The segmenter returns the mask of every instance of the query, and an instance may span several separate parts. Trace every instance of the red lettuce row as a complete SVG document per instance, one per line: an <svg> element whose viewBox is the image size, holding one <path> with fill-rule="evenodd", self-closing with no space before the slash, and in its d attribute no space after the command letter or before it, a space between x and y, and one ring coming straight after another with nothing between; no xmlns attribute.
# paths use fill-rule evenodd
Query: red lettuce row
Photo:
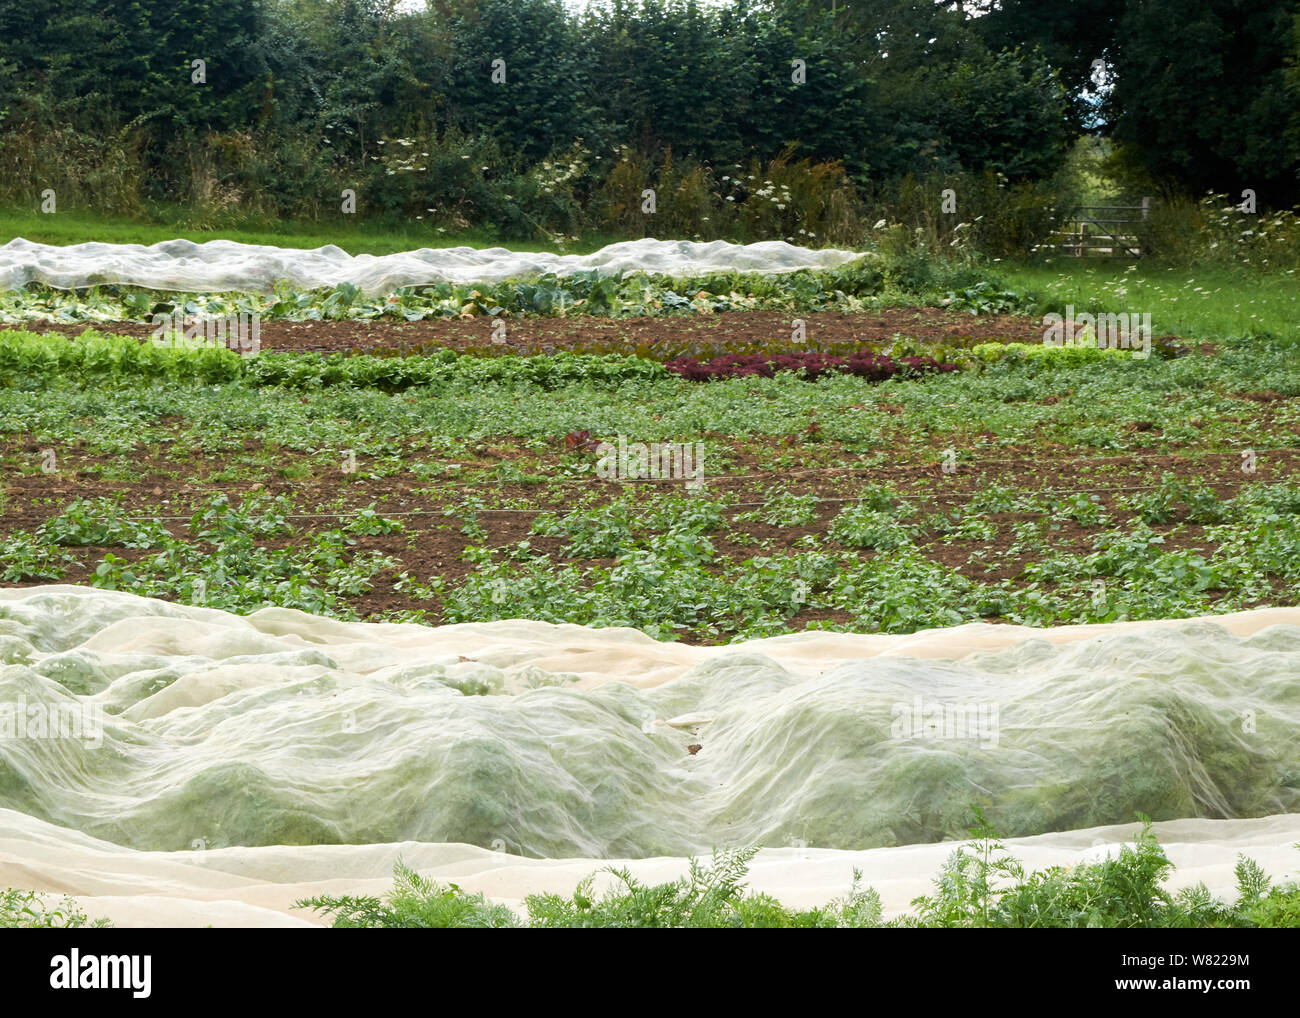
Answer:
<svg viewBox="0 0 1300 1018"><path fill-rule="evenodd" d="M850 374L873 381L882 381L896 375L918 375L933 372L945 373L958 370L956 365L940 362L925 356L892 357L868 351L843 356L829 355L813 351L801 351L769 356L757 355L724 355L705 361L688 358L678 358L664 363L665 369L688 380L705 381L752 376L771 377L780 371L802 371L809 380L831 373Z"/></svg>

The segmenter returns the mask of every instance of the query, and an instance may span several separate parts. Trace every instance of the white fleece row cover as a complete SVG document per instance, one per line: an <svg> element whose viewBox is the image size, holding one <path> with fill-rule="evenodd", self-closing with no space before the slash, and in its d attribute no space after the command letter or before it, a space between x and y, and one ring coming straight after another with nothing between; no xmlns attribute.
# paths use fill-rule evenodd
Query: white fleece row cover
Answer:
<svg viewBox="0 0 1300 1018"><path fill-rule="evenodd" d="M88 910L125 925L304 925L322 918L290 908L296 898L317 893L380 893L397 859L514 905L531 892L566 891L600 866L626 859L641 879L669 879L716 846L761 846L752 885L802 908L846 893L855 865L894 912L926 890L955 841L965 838L977 802L1024 861L1039 867L1097 859L1133 837L1138 810L1151 815L1178 868L1177 887L1202 879L1220 896L1231 896L1236 853L1246 852L1279 881L1294 878L1300 834L1300 608L1275 608L1200 618L1037 629L983 623L902 635L807 632L711 648L658 642L635 630L513 620L440 626L336 621L278 607L245 616L72 585L0 589L0 886L77 895Z"/></svg>
<svg viewBox="0 0 1300 1018"><path fill-rule="evenodd" d="M743 244L646 239L613 243L590 255L511 251L506 248L429 248L389 255L352 255L334 244L307 250L216 240L200 243L179 239L148 245L91 242L65 246L44 245L17 238L0 247L0 289L18 288L33 281L64 289L111 284L128 284L152 289L197 292L245 291L270 293L281 280L298 289L334 288L348 282L368 294L385 293L400 287L438 283L488 283L547 274L564 275L593 270L609 275L638 272L675 276L734 271L765 273L832 268L862 256L856 252L835 249L813 250L778 241Z"/></svg>

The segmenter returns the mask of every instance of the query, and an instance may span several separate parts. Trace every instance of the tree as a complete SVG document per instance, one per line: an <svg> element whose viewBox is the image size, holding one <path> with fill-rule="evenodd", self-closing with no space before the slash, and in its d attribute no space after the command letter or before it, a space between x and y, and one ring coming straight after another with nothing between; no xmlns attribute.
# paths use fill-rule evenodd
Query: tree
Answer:
<svg viewBox="0 0 1300 1018"><path fill-rule="evenodd" d="M464 129L494 134L505 151L533 162L578 137L591 137L602 129L595 111L587 69L586 46L579 41L574 25L560 0L463 0L441 3L440 9L449 20L454 46L451 76L452 116Z"/></svg>

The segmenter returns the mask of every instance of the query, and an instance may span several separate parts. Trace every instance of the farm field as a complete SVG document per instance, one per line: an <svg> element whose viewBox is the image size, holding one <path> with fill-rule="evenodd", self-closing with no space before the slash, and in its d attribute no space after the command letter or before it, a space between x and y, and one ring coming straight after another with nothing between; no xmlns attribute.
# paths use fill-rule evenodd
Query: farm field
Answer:
<svg viewBox="0 0 1300 1018"><path fill-rule="evenodd" d="M1110 934L1063 959L1047 945L888 946L883 971L944 965L949 998L990 981L1042 1002L1136 990L1290 992L1282 947L1241 946L1229 929L1300 928L1300 67L1300 19L1283 0L1203 0L1192 19L1134 0L1098 0L1069 18L1046 18L1027 0L965 3L640 0L247 0L99 5L63 0L47 15L0 3L0 928L64 929L2 969L14 991L103 990L192 1007L195 986L232 1005L282 993L339 1007L427 947L284 936L269 952L195 950L165 928L1019 928L1196 929L1152 958L1137 934Z"/></svg>
<svg viewBox="0 0 1300 1018"><path fill-rule="evenodd" d="M98 627L126 612L144 628L162 601L192 610L252 617L289 607L328 620L470 627L434 687L468 699L526 700L555 684L603 689L573 654L546 652L547 624L575 624L620 640L629 675L665 673L632 663L654 646L758 652L767 637L897 639L919 632L941 656L1008 646L1036 628L1217 617L1256 633L1300 592L1300 366L1288 337L1234 335L1193 314L1176 334L1158 332L1149 357L1085 347L1044 349L1040 311L1059 299L991 283L881 300L887 280L851 267L833 278L809 272L746 286L744 278L623 280L596 309L567 313L603 285L596 279L402 291L394 303L345 291L295 295L165 295L120 286L69 296L30 290L0 335L0 463L5 468L0 537L12 657L89 693L131 727L171 715L167 678L131 692L164 645L100 634L78 651L40 620L77 602ZM818 898L752 846L816 845L879 869L871 845L916 845L958 837L981 799L962 789L989 751L956 750L966 775L916 817L894 805L829 827L814 806L784 819L764 800L728 806L744 833L692 829L659 814L660 839L609 832L592 816L579 837L543 820L509 821L508 785L475 783L470 812L438 812L412 829L333 791L286 829L278 764L261 769L243 806L231 798L250 778L208 770L202 801L225 817L221 826L157 809L169 794L140 774L129 813L86 826L133 847L174 850L195 835L207 846L453 840L493 847L499 858L586 858L584 876L609 856L704 854L723 843L739 847L667 893L684 912L643 921L711 925L710 915L748 915L748 868L786 904L763 920L787 926L955 923L943 894L926 904L853 886ZM1189 814L1188 796L1216 798L1218 815L1266 817L1291 810L1292 782L1267 762L1283 749L1270 738L1247 753L1250 778L1232 785L1226 771L1189 784L1180 764L1150 787L1112 774L1106 799L1045 809L998 791L1008 774L982 775L988 822L1015 845L1042 832L1125 824L1137 810L1169 823ZM393 924L438 886L399 868L394 913L361 912L347 894L383 888L375 873L344 888L320 884L311 905L275 897L276 913L230 912L228 922ZM661 769L680 753L704 775L733 749L696 708L678 666L683 693L621 708L648 719ZM238 307L268 310L255 353L159 340L149 314L181 308L198 317ZM467 891L451 900L458 923L542 925L605 921L567 898L524 898L546 885L523 876L511 911ZM1172 898L1152 923L1254 924L1230 907L1236 873L1206 869L1219 904ZM640 479L617 467L619 440L691 452L685 471ZM199 692L204 712L239 708L287 659L260 648L259 681L243 693ZM1156 882L1170 873L1158 842L1140 839L1115 857ZM1126 698L1065 657L1056 665L1124 712ZM584 729L619 757L624 721L590 719ZM481 639L468 634L523 618L542 628ZM125 899L102 903L121 922L153 921ZM854 766L853 740L820 755L827 767ZM923 772L901 772L879 794L906 795ZM73 590L161 601L69 602ZM1218 722L1187 751L1197 760L1224 736ZM771 761L776 782L801 781L793 758ZM647 801L616 813L646 823L664 807ZM700 897L711 873L730 873L723 898ZM981 644L944 627L994 624ZM1264 670L1283 649L1261 634L1258 653ZM932 855L916 855L916 877L943 869ZM360 666L330 657L313 659L341 676ZM272 711L323 691L313 679ZM362 743L382 755L389 740L375 731ZM363 788L382 779L357 757ZM536 779L556 790L568 779L546 770ZM1173 857L1199 874L1200 855ZM94 895L68 908L85 919ZM1167 654L1190 652L1172 633ZM451 872L433 855L424 871Z"/></svg>
<svg viewBox="0 0 1300 1018"><path fill-rule="evenodd" d="M4 532L14 555L4 578L15 583L67 580L184 599L196 583L222 606L247 610L276 588L290 605L357 618L413 618L436 623L519 616L641 627L654 634L715 642L813 626L893 632L981 619L1036 624L1157 617L1257 607L1294 594L1295 461L1300 447L1300 371L1286 341L1161 339L1152 358L998 359L992 339L1023 345L1038 324L1028 316L918 307L854 313L703 310L638 318L533 316L509 319L506 343L483 342L491 323L475 318L266 323L261 356L178 351L166 384L119 356L148 340L148 324L99 325L137 338L74 340L95 351L62 378L40 352L67 340L9 331L1 408L12 429L0 454L15 474L5 490ZM784 337L793 313L802 314L810 349L931 352L965 370L872 382L856 375L809 378L796 372L692 382L662 367L690 350L702 362L730 350L795 349ZM703 492L682 479L600 479L598 443L698 443ZM210 555L215 535L241 537L266 577L242 593L217 579L231 571ZM42 451L53 449L58 469L43 469ZM298 549L318 546L316 565Z"/></svg>

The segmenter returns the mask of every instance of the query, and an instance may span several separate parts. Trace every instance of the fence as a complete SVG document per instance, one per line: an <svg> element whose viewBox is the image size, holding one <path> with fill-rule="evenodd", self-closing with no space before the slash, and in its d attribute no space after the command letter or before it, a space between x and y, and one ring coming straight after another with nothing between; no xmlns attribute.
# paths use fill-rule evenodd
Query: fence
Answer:
<svg viewBox="0 0 1300 1018"><path fill-rule="evenodd" d="M1052 241L1039 247L1060 252L1073 257L1083 257L1094 254L1113 256L1141 256L1140 239L1130 227L1148 218L1150 207L1150 197L1144 197L1139 205L1075 206L1064 219L1062 227L1054 233ZM1141 212L1139 217L1117 218L1114 213ZM1100 214L1108 214L1109 218L1101 218Z"/></svg>

